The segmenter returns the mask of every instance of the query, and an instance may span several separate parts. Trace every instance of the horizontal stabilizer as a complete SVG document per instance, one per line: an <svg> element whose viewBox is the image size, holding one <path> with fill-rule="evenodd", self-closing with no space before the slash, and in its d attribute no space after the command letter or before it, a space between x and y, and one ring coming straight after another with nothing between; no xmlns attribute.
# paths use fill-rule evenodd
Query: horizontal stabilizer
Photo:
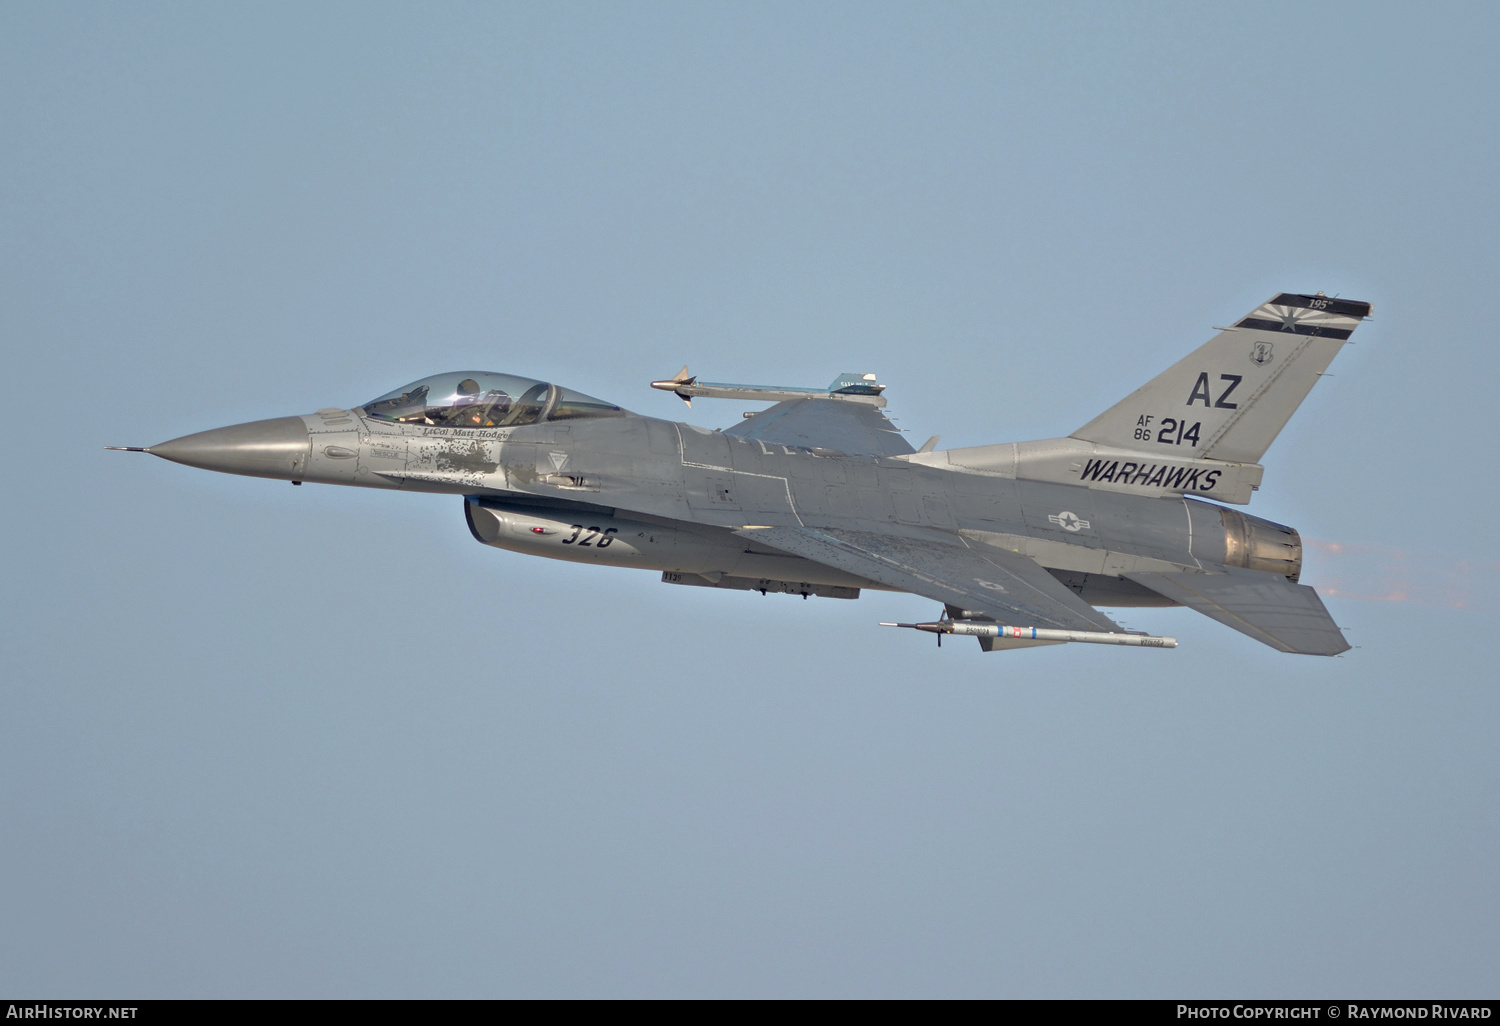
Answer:
<svg viewBox="0 0 1500 1026"><path fill-rule="evenodd" d="M1351 648L1312 587L1293 583L1278 574L1232 568L1223 573L1128 573L1123 576L1283 652L1333 656Z"/></svg>

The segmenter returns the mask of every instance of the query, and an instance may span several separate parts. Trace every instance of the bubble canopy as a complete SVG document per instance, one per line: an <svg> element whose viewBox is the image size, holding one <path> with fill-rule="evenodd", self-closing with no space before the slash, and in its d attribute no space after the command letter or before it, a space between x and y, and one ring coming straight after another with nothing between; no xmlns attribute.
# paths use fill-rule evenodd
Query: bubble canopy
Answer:
<svg viewBox="0 0 1500 1026"><path fill-rule="evenodd" d="M465 371L429 376L363 404L366 416L406 424L469 428L498 428L554 421L625 415L622 408L569 389L529 378L491 372Z"/></svg>

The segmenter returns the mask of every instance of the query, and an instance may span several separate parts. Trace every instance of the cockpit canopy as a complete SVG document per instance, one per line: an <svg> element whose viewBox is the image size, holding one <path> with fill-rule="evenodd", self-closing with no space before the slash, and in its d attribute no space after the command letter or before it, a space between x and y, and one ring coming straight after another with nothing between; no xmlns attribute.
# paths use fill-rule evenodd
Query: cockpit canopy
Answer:
<svg viewBox="0 0 1500 1026"><path fill-rule="evenodd" d="M623 409L575 391L532 379L498 373L469 371L430 376L379 397L362 405L367 416L400 423L450 427L493 428L525 425L541 422L624 415Z"/></svg>

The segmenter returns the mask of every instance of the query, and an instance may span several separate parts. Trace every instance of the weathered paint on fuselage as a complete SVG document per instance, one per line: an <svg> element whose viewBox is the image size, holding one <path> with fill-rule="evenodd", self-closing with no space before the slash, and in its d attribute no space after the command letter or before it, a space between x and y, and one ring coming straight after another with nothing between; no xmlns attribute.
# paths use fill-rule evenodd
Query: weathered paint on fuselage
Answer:
<svg viewBox="0 0 1500 1026"><path fill-rule="evenodd" d="M1218 506L1182 497L1154 498L1070 485L923 466L898 458L838 455L788 447L634 414L494 429L439 428L398 424L365 416L362 411L326 411L303 418L312 436L304 481L446 493L606 514L683 527L734 552L756 552L729 531L753 525L866 528L874 521L890 532L953 540L953 535L1026 553L1089 600L1108 605L1171 604L1120 576L1127 571L1196 568L1225 562L1226 544ZM787 572L799 571L797 580L874 587L794 556L776 555ZM701 573L702 553L691 566L669 567L644 554L634 565ZM579 552L529 549L539 554L578 560ZM749 574L726 566L718 572Z"/></svg>

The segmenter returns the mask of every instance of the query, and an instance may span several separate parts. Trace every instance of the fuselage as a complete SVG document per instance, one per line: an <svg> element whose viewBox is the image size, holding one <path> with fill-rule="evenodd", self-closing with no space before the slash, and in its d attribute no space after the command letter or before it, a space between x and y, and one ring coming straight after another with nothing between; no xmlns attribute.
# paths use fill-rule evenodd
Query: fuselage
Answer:
<svg viewBox="0 0 1500 1026"><path fill-rule="evenodd" d="M888 534L993 545L1024 553L1092 603L1115 606L1172 604L1120 575L1233 565L1278 571L1294 581L1301 565L1297 532L1211 503L1181 496L1150 497L1066 484L920 465L901 457L860 456L774 444L631 413L500 427L461 427L393 422L355 407L204 432L151 448L156 455L195 466L287 480L462 495L471 532L486 544L547 557L658 570L676 582L851 596L856 588L881 586L814 562L751 545L730 532L750 526L868 529L875 523Z"/></svg>

